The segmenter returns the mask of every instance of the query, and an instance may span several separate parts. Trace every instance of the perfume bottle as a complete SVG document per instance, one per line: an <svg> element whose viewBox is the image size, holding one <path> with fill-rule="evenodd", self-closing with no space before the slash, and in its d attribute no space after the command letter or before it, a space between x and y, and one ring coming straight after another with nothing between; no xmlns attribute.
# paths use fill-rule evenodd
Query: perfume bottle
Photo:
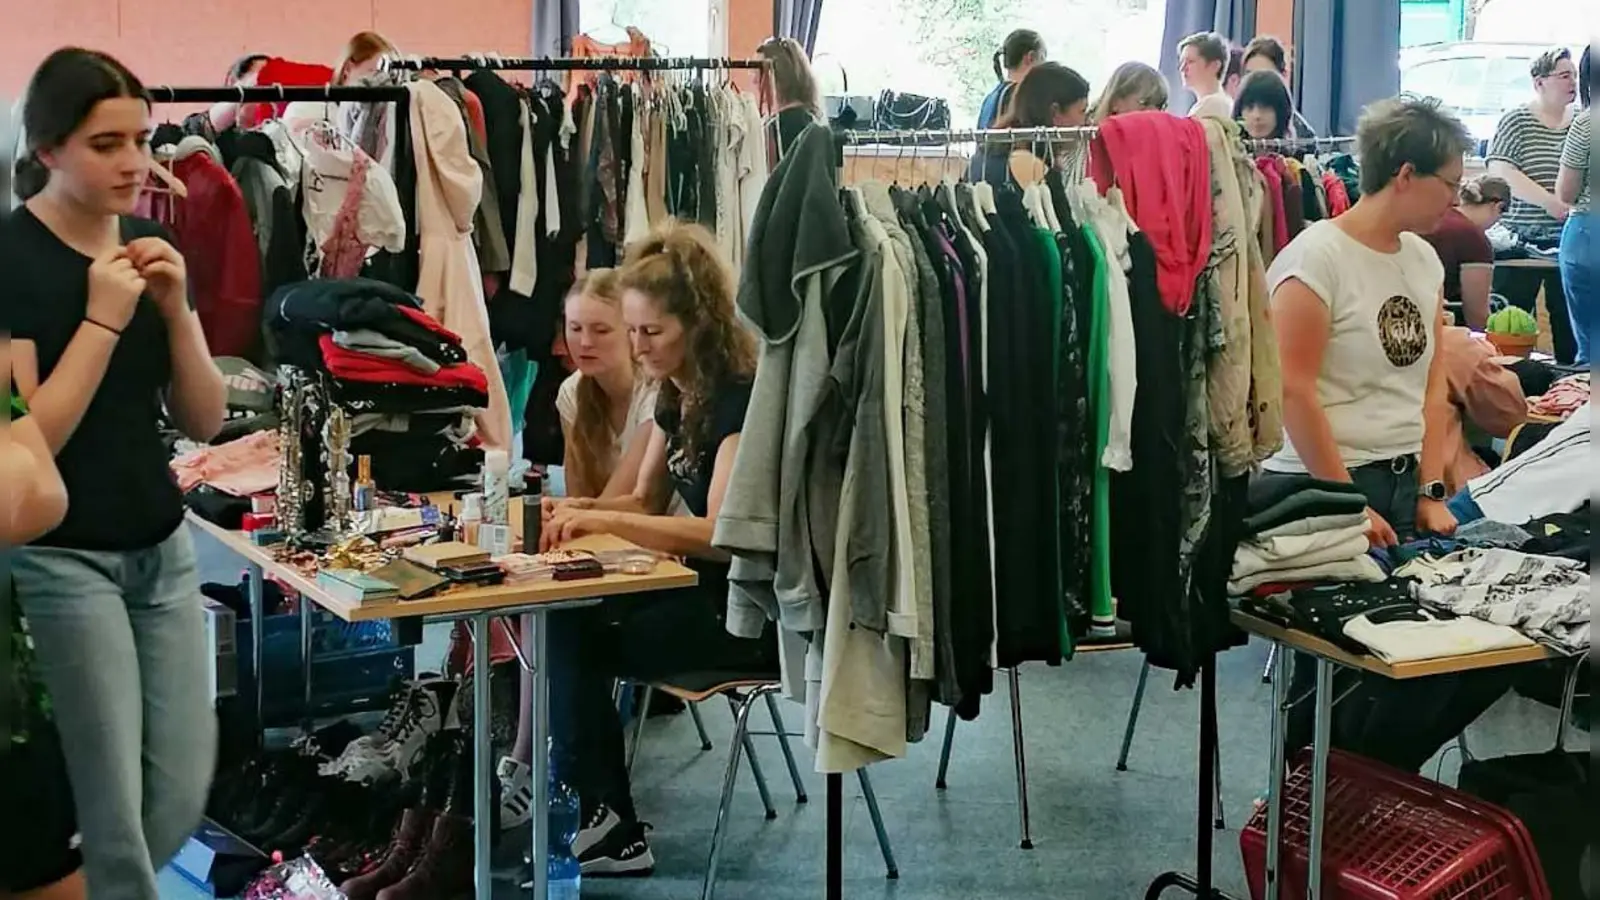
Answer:
<svg viewBox="0 0 1600 900"><path fill-rule="evenodd" d="M367 455L360 455L358 459L357 470L357 480L353 490L353 506L356 511L363 512L370 512L376 506L376 490L371 477L371 458Z"/></svg>

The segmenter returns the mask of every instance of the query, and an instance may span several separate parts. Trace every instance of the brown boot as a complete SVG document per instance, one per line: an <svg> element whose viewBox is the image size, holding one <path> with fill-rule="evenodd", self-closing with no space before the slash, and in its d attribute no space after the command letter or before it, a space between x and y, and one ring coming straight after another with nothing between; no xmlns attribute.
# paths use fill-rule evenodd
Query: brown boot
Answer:
<svg viewBox="0 0 1600 900"><path fill-rule="evenodd" d="M470 900L474 890L473 855L473 826L471 820L448 814L440 814L434 822L430 840L411 872L400 882L379 892L375 900Z"/></svg>
<svg viewBox="0 0 1600 900"><path fill-rule="evenodd" d="M425 809L408 809L403 812L401 821L388 850L381 863L369 873L347 880L340 888L349 900L374 900L380 891L402 880L421 856L429 840L436 813Z"/></svg>

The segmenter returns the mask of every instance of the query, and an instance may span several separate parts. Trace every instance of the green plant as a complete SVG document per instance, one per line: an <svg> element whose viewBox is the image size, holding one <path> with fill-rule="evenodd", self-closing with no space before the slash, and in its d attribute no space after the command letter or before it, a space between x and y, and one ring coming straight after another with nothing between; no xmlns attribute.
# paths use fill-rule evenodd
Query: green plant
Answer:
<svg viewBox="0 0 1600 900"><path fill-rule="evenodd" d="M1532 336L1538 333L1537 322L1533 315L1518 307L1508 307L1490 315L1486 325L1488 332L1505 335Z"/></svg>

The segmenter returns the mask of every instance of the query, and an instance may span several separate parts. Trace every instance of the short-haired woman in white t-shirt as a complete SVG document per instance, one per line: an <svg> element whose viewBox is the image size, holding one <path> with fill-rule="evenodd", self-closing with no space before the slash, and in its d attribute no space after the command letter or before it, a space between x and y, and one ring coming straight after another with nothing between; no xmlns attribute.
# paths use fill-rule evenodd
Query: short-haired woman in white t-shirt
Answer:
<svg viewBox="0 0 1600 900"><path fill-rule="evenodd" d="M1362 197L1345 215L1309 226L1278 256L1268 276L1283 372L1285 448L1263 468L1353 484L1367 496L1371 542L1385 547L1419 534L1452 534L1457 523L1447 507L1443 483L1447 452L1448 387L1437 349L1442 329L1443 267L1434 249L1422 238L1450 208L1459 191L1468 136L1460 122L1430 101L1396 98L1369 106L1357 128ZM1506 689L1505 675L1440 676L1401 682L1374 677L1363 682L1335 710L1334 745L1413 772L1489 707ZM1310 658L1296 658L1293 691L1309 690L1316 674ZM1289 748L1310 742L1310 715L1291 718ZM1361 675L1342 672L1337 697ZM1311 713L1310 705L1301 704L1295 712Z"/></svg>
<svg viewBox="0 0 1600 900"><path fill-rule="evenodd" d="M621 296L616 269L589 270L568 293L564 309L566 349L577 370L560 384L556 402L564 437L564 472L568 498L598 498L630 493L635 487L657 400L657 385L637 369L621 309ZM529 703L524 702L512 754L500 762L502 824L511 828L529 820L532 797L529 764L533 747ZM524 677L524 701L528 700L532 680Z"/></svg>

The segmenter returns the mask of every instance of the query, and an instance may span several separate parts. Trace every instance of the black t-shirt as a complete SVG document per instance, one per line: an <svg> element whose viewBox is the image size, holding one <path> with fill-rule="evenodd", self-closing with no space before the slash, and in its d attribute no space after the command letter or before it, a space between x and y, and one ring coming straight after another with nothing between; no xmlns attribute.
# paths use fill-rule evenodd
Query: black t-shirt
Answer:
<svg viewBox="0 0 1600 900"><path fill-rule="evenodd" d="M692 514L698 517L707 517L709 497L717 452L727 437L741 432L750 398L752 382L748 377L722 385L713 392L711 413L706 440L697 443L696 459L690 459L683 442L680 417L677 409L663 410L658 408L656 421L666 435L667 441L668 470L678 494Z"/></svg>
<svg viewBox="0 0 1600 900"><path fill-rule="evenodd" d="M143 298L112 352L107 369L78 426L55 460L68 492L69 508L61 525L33 544L86 550L123 551L155 547L182 524L184 508L159 430L163 393L172 379L167 329L152 299ZM0 223L0 328L35 345L40 384L47 380L86 316L90 259L69 247L23 206ZM147 235L172 240L158 223L124 216L120 223L124 243Z"/></svg>

